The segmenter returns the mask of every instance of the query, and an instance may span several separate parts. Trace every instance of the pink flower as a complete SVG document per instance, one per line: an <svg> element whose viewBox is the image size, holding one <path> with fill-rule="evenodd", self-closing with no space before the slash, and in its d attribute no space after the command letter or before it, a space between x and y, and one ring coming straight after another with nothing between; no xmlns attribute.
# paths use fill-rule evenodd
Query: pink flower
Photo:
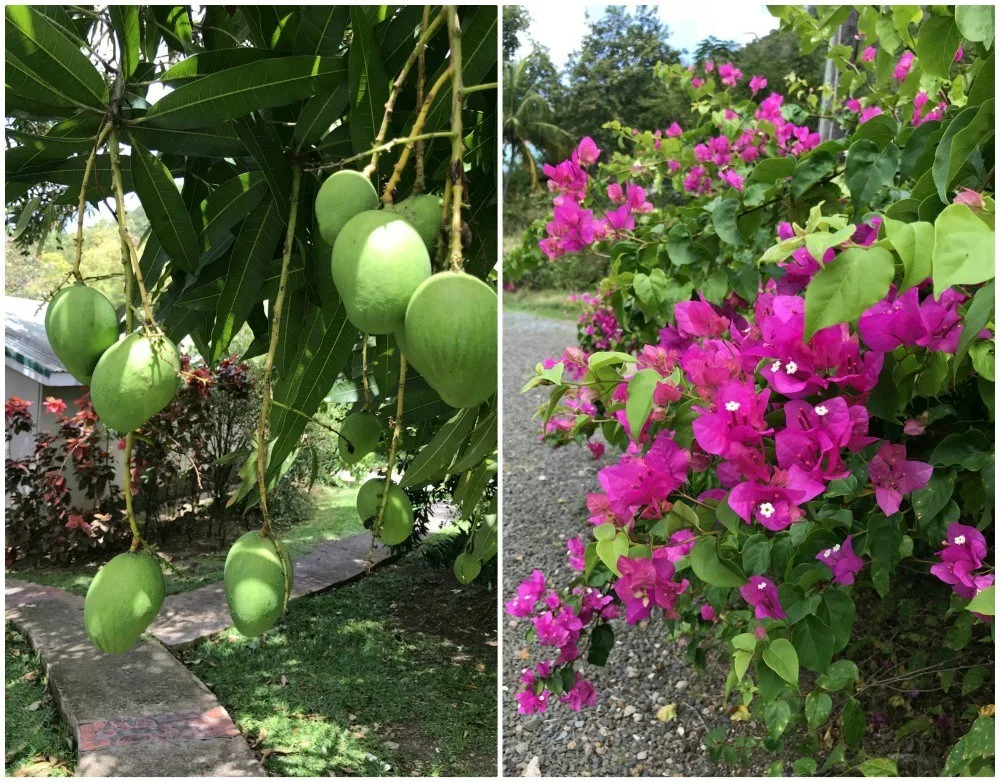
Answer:
<svg viewBox="0 0 1000 782"><path fill-rule="evenodd" d="M679 137L683 133L682 129L677 122L672 122L670 126L667 129L665 135L669 137Z"/></svg>
<svg viewBox="0 0 1000 782"><path fill-rule="evenodd" d="M781 606L777 588L773 582L761 576L751 576L748 583L740 587L740 594L744 599L754 610L756 619L770 618L775 619L786 619L787 615Z"/></svg>
<svg viewBox="0 0 1000 782"><path fill-rule="evenodd" d="M985 203L983 198L983 194L967 188L960 188L953 199L953 203L962 204L977 212L985 208Z"/></svg>
<svg viewBox="0 0 1000 782"><path fill-rule="evenodd" d="M895 514L899 509L903 496L926 486L934 470L930 464L906 459L906 448L902 444L894 445L885 440L868 465L870 479L875 489L876 502L886 517Z"/></svg>
<svg viewBox="0 0 1000 782"><path fill-rule="evenodd" d="M522 618L530 615L534 610L535 605L540 598L546 587L546 580L542 571L535 569L529 578L520 584L517 591L517 597L505 603L505 609L509 615Z"/></svg>
<svg viewBox="0 0 1000 782"><path fill-rule="evenodd" d="M930 567L930 572L947 584L951 585L954 591L962 597L970 599L979 591L992 584L993 577L989 575L975 575L974 571L981 567L988 550L985 538L975 527L960 524L956 522L949 525L943 549L936 554L943 561Z"/></svg>
<svg viewBox="0 0 1000 782"><path fill-rule="evenodd" d="M779 240L785 240L794 238L795 234L791 223L783 221L779 222L777 231Z"/></svg>
<svg viewBox="0 0 1000 782"><path fill-rule="evenodd" d="M855 576L864 566L863 561L853 553L852 536L848 536L843 543L822 551L815 558L833 571L833 579L837 584L850 585L854 583Z"/></svg>
<svg viewBox="0 0 1000 782"><path fill-rule="evenodd" d="M674 532L670 537L671 544L659 550L666 553L657 555L665 557L670 563L676 563L690 552L696 541L696 535L690 530L685 529Z"/></svg>
<svg viewBox="0 0 1000 782"><path fill-rule="evenodd" d="M800 467L793 464L788 470L774 468L764 482L758 477L739 484L732 489L729 496L729 504L733 511L749 525L754 519L767 529L777 532L787 528L804 517L804 512L799 506L815 498L825 490L825 484L816 480Z"/></svg>
<svg viewBox="0 0 1000 782"><path fill-rule="evenodd" d="M719 172L719 178L738 191L742 191L744 187L744 178L738 174L732 169L726 169Z"/></svg>
<svg viewBox="0 0 1000 782"><path fill-rule="evenodd" d="M579 536L567 539L567 545L569 564L572 569L579 571L583 571L585 567L585 545Z"/></svg>
<svg viewBox="0 0 1000 782"><path fill-rule="evenodd" d="M616 204L625 204L625 196L620 183L614 182L607 185L606 192L609 199Z"/></svg>
<svg viewBox="0 0 1000 782"><path fill-rule="evenodd" d="M704 64L704 69L706 73L712 73L715 68L714 63L710 61L706 61Z"/></svg>
<svg viewBox="0 0 1000 782"><path fill-rule="evenodd" d="M877 51L876 47L872 46L868 46L863 52L861 58L862 62L868 63L872 62L876 59Z"/></svg>
<svg viewBox="0 0 1000 782"><path fill-rule="evenodd" d="M960 62L964 56L964 50L960 45L956 52L954 57L953 62Z"/></svg>
<svg viewBox="0 0 1000 782"><path fill-rule="evenodd" d="M896 80L901 82L906 79L912 66L915 56L911 51L907 50L902 54L893 71L892 76Z"/></svg>
<svg viewBox="0 0 1000 782"><path fill-rule="evenodd" d="M863 124L875 116L880 115L883 113L881 108L877 106L871 106L869 107L865 107L861 112L859 119L859 124Z"/></svg>
<svg viewBox="0 0 1000 782"><path fill-rule="evenodd" d="M755 74L751 79L749 83L753 96L759 91L767 87L768 83L766 78Z"/></svg>
<svg viewBox="0 0 1000 782"><path fill-rule="evenodd" d="M652 559L619 556L617 564L622 576L615 584L614 590L626 607L626 623L635 624L649 617L652 606L658 606L663 609L668 618L678 618L675 608L677 597L687 589L689 583L686 579L679 582L673 581L675 571L674 566L665 556L659 556L657 551Z"/></svg>
<svg viewBox="0 0 1000 782"><path fill-rule="evenodd" d="M725 86L732 87L743 77L743 73L731 63L729 61L718 68L720 79Z"/></svg>
<svg viewBox="0 0 1000 782"><path fill-rule="evenodd" d="M700 607L700 616L703 621L707 621L715 623L718 619L715 610L711 605L705 604Z"/></svg>
<svg viewBox="0 0 1000 782"><path fill-rule="evenodd" d="M862 110L862 106L859 100L855 98L851 98L844 102L845 108L850 111L856 113L860 112Z"/></svg>
<svg viewBox="0 0 1000 782"><path fill-rule="evenodd" d="M588 167L596 163L600 155L600 150L591 137L585 136L580 142L572 157L572 161L583 167Z"/></svg>
<svg viewBox="0 0 1000 782"><path fill-rule="evenodd" d="M698 77L693 77L691 80L691 84L695 89L699 89L704 83L702 79Z"/></svg>
<svg viewBox="0 0 1000 782"><path fill-rule="evenodd" d="M585 706L594 706L597 701L596 689L592 683L584 680L580 672L576 672L573 686L560 698L561 702L566 703L571 710L578 712Z"/></svg>
<svg viewBox="0 0 1000 782"><path fill-rule="evenodd" d="M65 401L49 396L43 401L43 406L48 413L55 415L59 415L63 413L67 406Z"/></svg>
<svg viewBox="0 0 1000 782"><path fill-rule="evenodd" d="M592 455L595 460L599 459L604 455L606 448L603 443L593 441L588 439L586 444Z"/></svg>

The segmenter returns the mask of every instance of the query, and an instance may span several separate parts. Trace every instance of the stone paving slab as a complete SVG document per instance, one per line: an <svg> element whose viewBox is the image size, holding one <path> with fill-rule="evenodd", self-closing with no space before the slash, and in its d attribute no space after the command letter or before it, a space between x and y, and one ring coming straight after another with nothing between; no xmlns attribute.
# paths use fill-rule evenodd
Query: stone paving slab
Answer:
<svg viewBox="0 0 1000 782"><path fill-rule="evenodd" d="M39 592L23 582L7 579L4 593L17 605L7 604L6 617L28 636L47 673L53 695L74 737L79 755L78 776L264 776L264 771L229 716L209 689L156 640L142 640L133 650L121 655L104 655L90 644L83 623L83 598L48 588Z"/></svg>

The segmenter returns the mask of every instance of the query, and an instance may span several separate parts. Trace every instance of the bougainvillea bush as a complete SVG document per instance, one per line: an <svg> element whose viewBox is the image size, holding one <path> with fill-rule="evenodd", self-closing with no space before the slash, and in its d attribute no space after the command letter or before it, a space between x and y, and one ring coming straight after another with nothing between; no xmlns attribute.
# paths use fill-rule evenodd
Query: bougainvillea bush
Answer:
<svg viewBox="0 0 1000 782"><path fill-rule="evenodd" d="M516 700L523 714L594 705L601 696L588 678L587 664L606 664L617 633L632 625L687 638L690 660L703 664L708 650L730 663L723 696L734 720L761 720L766 748L794 758L793 772L811 774L837 767L881 775L897 772L896 757L872 757L861 744L873 718L862 706L861 692L882 687L886 698L917 688L962 696L961 739L944 762L944 773L990 773L994 743L992 688L994 437L994 84L992 7L885 8L821 7L819 18L795 6L776 8L783 27L797 31L804 50L825 44L848 18L856 19L857 38L828 50L840 73L836 88L805 85L791 75L783 86L723 63L663 67L659 75L688 89L697 123L646 130L607 125L619 133L618 150L601 149L584 137L570 159L544 169L554 196L552 218L529 233L513 261L514 272L585 250L608 257L608 273L581 323L580 344L540 363L527 387L548 386L553 393L541 411L546 441L586 443L597 457L608 447L620 452L587 497L589 532L568 542L569 564L579 573L571 584L555 583L538 570L509 597L507 612L524 620L540 657L523 674ZM735 759L722 728L704 738L715 758ZM943 728L926 719L900 734L929 734ZM883 633L868 620L876 615L906 633ZM873 672L866 663L879 654L886 666Z"/></svg>

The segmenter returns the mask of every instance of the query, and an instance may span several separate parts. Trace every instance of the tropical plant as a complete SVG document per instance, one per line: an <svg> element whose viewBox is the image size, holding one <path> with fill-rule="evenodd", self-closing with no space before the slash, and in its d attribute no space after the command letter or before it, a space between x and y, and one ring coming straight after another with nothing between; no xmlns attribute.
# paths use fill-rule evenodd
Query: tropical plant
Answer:
<svg viewBox="0 0 1000 782"><path fill-rule="evenodd" d="M572 143L572 135L553 122L553 112L547 101L535 88L535 81L532 65L538 55L533 53L522 59L504 64L504 95L503 138L505 159L512 170L520 159L529 171L532 193L541 193L535 156L540 152L548 159L555 160L564 155Z"/></svg>
<svg viewBox="0 0 1000 782"><path fill-rule="evenodd" d="M251 455L240 471L244 482L233 499L261 507L263 535L271 536L266 496L295 458L304 429L338 380L354 389L353 404L378 416L387 431L387 482L395 469L403 472L403 486L422 487L458 471L467 477L462 513L480 533L466 554L474 561L494 556L496 529L484 490L495 472L496 402L455 413L401 355L392 335L373 338L352 326L331 278L330 249L319 234L314 206L319 188L330 172L356 167L378 188L378 205L389 208L409 195L427 191L442 195L441 231L431 245L434 264L489 280L496 260L496 150L497 10L486 6L14 6L6 7L7 204L12 225L61 217L49 204L76 206L76 259L65 281L87 282L81 263L82 227L87 205L110 208L119 229L126 296L124 331L175 344L188 337L211 367L228 355L233 338L246 325L255 339L241 359L262 358L261 403ZM137 244L125 220L132 193L149 220L150 232ZM126 469L123 484L134 548L143 545L132 509L132 476ZM135 434L127 432L126 462L132 454Z"/></svg>
<svg viewBox="0 0 1000 782"><path fill-rule="evenodd" d="M703 739L713 759L734 762L752 746L782 753L769 772L813 775L839 767L877 775L898 774L897 758L872 756L865 707L873 696L895 704L894 687L946 693L967 732L948 756L944 773L992 773L993 540L994 492L994 19L992 7L864 7L857 18L861 46L835 45L826 52L841 72L835 91L790 78L787 95L728 61L706 69L663 66L661 76L687 90L698 123L650 130L606 123L622 151L606 154L589 136L548 175L558 199L543 232L530 231L517 257L519 270L584 251L605 256L609 271L585 319L580 344L540 363L526 387L548 386L553 392L539 412L548 442L616 449L621 455L598 473L600 490L587 496L589 531L568 541L569 563L578 576L565 587L536 570L506 605L510 615L526 619L544 657L524 674L516 699L523 714L545 711L556 698L577 711L599 698L580 663L605 665L613 648L617 618L687 639L689 661L703 666L710 653L730 665L723 696L734 721L761 720L767 735L730 741L724 724ZM827 43L853 7L802 8L776 7L783 33L795 33L805 54ZM942 711L938 720L913 719L895 733L942 741L952 717ZM825 97L844 137L824 140L816 129Z"/></svg>

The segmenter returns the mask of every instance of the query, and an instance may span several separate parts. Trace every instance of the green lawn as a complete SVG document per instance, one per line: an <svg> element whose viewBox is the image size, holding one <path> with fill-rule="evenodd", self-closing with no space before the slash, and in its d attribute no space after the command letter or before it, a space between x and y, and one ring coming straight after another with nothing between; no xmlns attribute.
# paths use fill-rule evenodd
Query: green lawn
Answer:
<svg viewBox="0 0 1000 782"><path fill-rule="evenodd" d="M355 509L356 488L341 488L315 487L312 492L313 512L309 520L289 527L278 527L277 532L288 548L292 558L306 554L323 541L340 539L365 532ZM164 553L172 563L174 569L164 568L167 595L199 588L222 580L227 550L206 552L164 549ZM85 595L94 576L102 563L95 562L59 568L31 567L6 571L10 576L37 583L57 587L81 596Z"/></svg>
<svg viewBox="0 0 1000 782"><path fill-rule="evenodd" d="M521 311L544 317L575 322L580 310L579 305L567 301L568 292L548 290L535 291L531 290L520 290L512 292L504 292L503 297L503 308L515 311Z"/></svg>
<svg viewBox="0 0 1000 782"><path fill-rule="evenodd" d="M213 690L262 758L269 773L277 776L376 775L496 775L496 594L477 586L459 587L449 570L429 567L416 552L353 584L292 602L287 616L267 635L251 641L230 630L183 654L184 663Z"/></svg>
<svg viewBox="0 0 1000 782"><path fill-rule="evenodd" d="M9 623L5 623L5 776L73 776L75 759L69 734L46 688L37 657L23 637Z"/></svg>

